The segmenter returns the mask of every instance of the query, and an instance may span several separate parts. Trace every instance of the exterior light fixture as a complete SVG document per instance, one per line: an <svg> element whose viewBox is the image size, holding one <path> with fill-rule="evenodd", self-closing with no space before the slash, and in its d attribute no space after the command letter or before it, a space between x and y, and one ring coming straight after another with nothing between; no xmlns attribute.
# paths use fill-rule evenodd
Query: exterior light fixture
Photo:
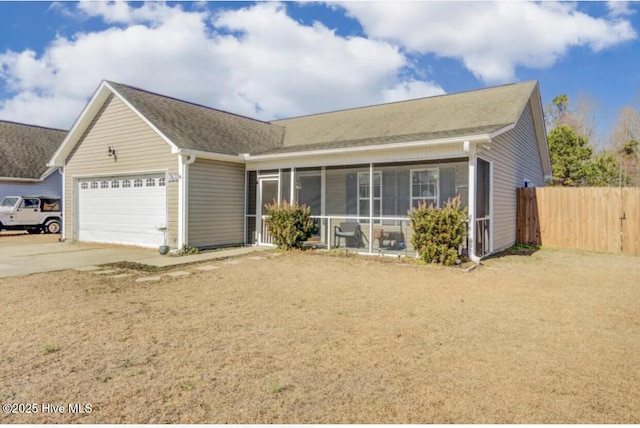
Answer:
<svg viewBox="0 0 640 428"><path fill-rule="evenodd" d="M114 158L114 161L117 161L117 155L115 147L109 146L108 147L108 156Z"/></svg>

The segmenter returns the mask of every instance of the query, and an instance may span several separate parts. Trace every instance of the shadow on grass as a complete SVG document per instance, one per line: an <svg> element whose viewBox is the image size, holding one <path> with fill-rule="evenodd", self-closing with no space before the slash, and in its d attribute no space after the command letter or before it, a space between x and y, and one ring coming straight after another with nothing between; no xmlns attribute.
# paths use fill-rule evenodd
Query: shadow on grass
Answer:
<svg viewBox="0 0 640 428"><path fill-rule="evenodd" d="M125 269L130 270L152 273L157 272L162 272L177 267L175 266L156 266L143 264L135 262L123 261L121 262L108 263L100 265L100 266L104 267Z"/></svg>
<svg viewBox="0 0 640 428"><path fill-rule="evenodd" d="M497 259L509 256L530 256L536 252L540 250L540 246L536 244L519 243L501 252L490 255L483 259L483 261L488 260Z"/></svg>

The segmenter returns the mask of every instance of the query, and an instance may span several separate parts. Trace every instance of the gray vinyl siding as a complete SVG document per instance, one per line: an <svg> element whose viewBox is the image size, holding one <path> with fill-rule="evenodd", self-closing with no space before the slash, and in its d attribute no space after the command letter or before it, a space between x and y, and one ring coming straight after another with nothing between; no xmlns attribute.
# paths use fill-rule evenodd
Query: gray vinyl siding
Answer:
<svg viewBox="0 0 640 428"><path fill-rule="evenodd" d="M45 196L62 197L62 175L57 171L53 171L44 181L35 183L31 182L0 182L0 201L6 196Z"/></svg>
<svg viewBox="0 0 640 428"><path fill-rule="evenodd" d="M517 211L516 188L523 187L525 179L533 182L537 186L544 186L544 176L539 148L537 143L531 107L528 103L516 126L512 129L494 139L491 143L490 150L481 147L478 151L478 155L484 159L492 162L493 174L492 178L493 192L492 208L493 212L493 250L498 251L507 248L516 242L516 219Z"/></svg>
<svg viewBox="0 0 640 428"><path fill-rule="evenodd" d="M66 239L75 239L74 228L74 206L72 202L77 193L76 184L78 177L102 176L104 177L128 174L162 173L162 172L178 174L178 156L171 153L171 146L165 141L133 111L117 97L111 96L106 102L68 157L65 169L65 202L64 225ZM178 227L178 191L179 181L167 182L167 200L168 244L173 247L177 247ZM117 161L107 153L109 146L115 147L117 154Z"/></svg>
<svg viewBox="0 0 640 428"><path fill-rule="evenodd" d="M346 180L347 170L326 170L326 179L325 183L326 189L326 204L325 209L326 215L346 215L347 211L346 206Z"/></svg>
<svg viewBox="0 0 640 428"><path fill-rule="evenodd" d="M244 241L244 222L245 168L243 164L238 164L199 159L189 166L188 175L188 245L192 247L211 247L235 245L241 245Z"/></svg>

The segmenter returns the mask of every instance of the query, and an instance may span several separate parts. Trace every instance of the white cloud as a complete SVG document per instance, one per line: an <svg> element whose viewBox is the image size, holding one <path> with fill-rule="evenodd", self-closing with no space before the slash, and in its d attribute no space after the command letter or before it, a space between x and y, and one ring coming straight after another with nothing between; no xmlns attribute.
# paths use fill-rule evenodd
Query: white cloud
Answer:
<svg viewBox="0 0 640 428"><path fill-rule="evenodd" d="M318 23L311 27L303 26L289 18L281 5L270 3L234 12L227 12L213 19L216 26L235 32L241 32L243 37L221 36L217 47L233 71L230 84L266 110L278 112L282 117L335 108L381 102L384 91L398 84L398 74L401 68L408 65L407 61L397 48L385 42L379 42L357 37L351 38L341 38L331 30ZM425 83L424 91L429 86L433 94L442 92L441 88L434 84Z"/></svg>
<svg viewBox="0 0 640 428"><path fill-rule="evenodd" d="M596 18L579 11L574 3L530 2L513 1L509 2L346 2L340 3L350 16L358 20L368 36L398 44L411 51L445 57L458 58L477 77L487 82L498 83L514 80L516 66L543 68L552 65L572 47L585 46L596 52L637 37L630 23L625 19ZM615 7L619 17L623 9L619 6L610 6L610 10Z"/></svg>
<svg viewBox="0 0 640 428"><path fill-rule="evenodd" d="M356 37L341 37L318 22L308 27L290 18L281 3L262 3L238 10L225 10L213 16L207 11L187 12L180 5L172 7L161 3L147 3L137 8L125 3L88 2L77 5L79 13L113 24L107 30L74 34L71 38L57 37L40 56L29 50L0 54L0 80L16 95L0 102L0 118L61 127L69 127L102 79L112 80L253 117L266 119L382 102L407 97L441 94L443 90L437 84L403 77L410 63L400 49L388 42Z"/></svg>
<svg viewBox="0 0 640 428"><path fill-rule="evenodd" d="M3 119L23 123L33 124L62 129L68 129L79 113L85 105L87 100L82 98L71 97L64 95L39 93L31 91L23 91L14 97L5 101L0 104L0 117Z"/></svg>
<svg viewBox="0 0 640 428"><path fill-rule="evenodd" d="M383 91L383 102L392 102L437 95L441 95L445 93L443 89L436 87L432 84L421 81L411 80L401 82L394 86Z"/></svg>
<svg viewBox="0 0 640 428"><path fill-rule="evenodd" d="M609 11L609 15L614 18L632 15L636 12L631 9L629 2L625 1L619 1L607 1L607 7Z"/></svg>
<svg viewBox="0 0 640 428"><path fill-rule="evenodd" d="M159 24L174 14L172 8L167 8L164 3L146 3L141 7L135 8L125 1L119 0L114 1L83 1L78 4L78 10L90 17L100 17L107 23L119 23L123 24L146 23ZM179 4L175 9L181 12L182 8Z"/></svg>

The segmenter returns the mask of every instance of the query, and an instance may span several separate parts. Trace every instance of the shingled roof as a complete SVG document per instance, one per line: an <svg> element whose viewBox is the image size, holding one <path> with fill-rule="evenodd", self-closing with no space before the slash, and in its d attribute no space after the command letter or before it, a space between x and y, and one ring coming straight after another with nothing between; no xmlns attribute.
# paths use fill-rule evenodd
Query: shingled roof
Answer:
<svg viewBox="0 0 640 428"><path fill-rule="evenodd" d="M113 82L106 82L113 88L173 143L180 148L232 155L270 150L281 146L284 132L284 128L280 126L169 97L157 94L133 87Z"/></svg>
<svg viewBox="0 0 640 428"><path fill-rule="evenodd" d="M0 121L0 177L32 179L40 179L47 170L47 162L51 157L64 139L67 131L24 124L5 121Z"/></svg>
<svg viewBox="0 0 640 428"><path fill-rule="evenodd" d="M471 91L324 113L273 121L272 123L285 128L283 146L272 149L264 150L261 153L276 153L362 146L467 136L493 133L517 122L537 85L536 80Z"/></svg>
<svg viewBox="0 0 640 428"><path fill-rule="evenodd" d="M104 81L70 132L67 140L51 161L51 165L62 165L66 157L88 127L91 120L111 93L115 93L130 105L180 150L235 156L239 154L262 155L327 150L399 143L490 136L517 123L527 103L539 94L536 80L464 92L309 115L266 122L200 105L115 82ZM543 144L544 136L538 136L538 144Z"/></svg>

